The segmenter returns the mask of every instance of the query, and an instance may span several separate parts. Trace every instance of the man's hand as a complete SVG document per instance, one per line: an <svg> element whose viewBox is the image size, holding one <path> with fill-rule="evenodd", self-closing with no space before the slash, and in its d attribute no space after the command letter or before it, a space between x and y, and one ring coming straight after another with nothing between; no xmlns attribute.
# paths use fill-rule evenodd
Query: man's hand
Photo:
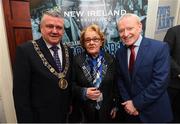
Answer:
<svg viewBox="0 0 180 124"><path fill-rule="evenodd" d="M97 100L99 97L101 93L99 89L98 91L97 88L93 87L89 87L91 88L87 88L86 98L87 97L89 99L93 100Z"/></svg>
<svg viewBox="0 0 180 124"><path fill-rule="evenodd" d="M122 105L123 105L126 112L131 115L135 116L139 115L139 113L135 107L134 106L132 100L128 100L128 101L122 103Z"/></svg>
<svg viewBox="0 0 180 124"><path fill-rule="evenodd" d="M112 109L110 114L112 119L114 119L116 117L117 109L118 108L114 108Z"/></svg>

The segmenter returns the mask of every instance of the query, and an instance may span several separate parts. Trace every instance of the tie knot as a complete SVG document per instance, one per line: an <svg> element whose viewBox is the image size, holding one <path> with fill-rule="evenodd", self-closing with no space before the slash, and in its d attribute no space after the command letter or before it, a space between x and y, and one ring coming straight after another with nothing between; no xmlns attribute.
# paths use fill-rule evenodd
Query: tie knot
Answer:
<svg viewBox="0 0 180 124"><path fill-rule="evenodd" d="M135 48L135 45L130 45L129 48L131 49Z"/></svg>
<svg viewBox="0 0 180 124"><path fill-rule="evenodd" d="M133 49L137 46L133 45L130 45L128 48L131 50L135 50Z"/></svg>
<svg viewBox="0 0 180 124"><path fill-rule="evenodd" d="M51 49L55 52L57 52L59 48L59 47L55 45L50 48Z"/></svg>

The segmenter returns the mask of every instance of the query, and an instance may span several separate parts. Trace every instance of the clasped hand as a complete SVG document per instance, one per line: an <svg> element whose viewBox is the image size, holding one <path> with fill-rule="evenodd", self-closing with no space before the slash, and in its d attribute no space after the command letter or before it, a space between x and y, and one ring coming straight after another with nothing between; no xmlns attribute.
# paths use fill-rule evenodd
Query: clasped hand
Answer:
<svg viewBox="0 0 180 124"><path fill-rule="evenodd" d="M87 89L86 96L87 98L92 100L96 100L100 97L101 93L100 90L99 90L95 87L90 87L88 88Z"/></svg>
<svg viewBox="0 0 180 124"><path fill-rule="evenodd" d="M126 112L131 115L135 116L139 115L139 113L135 107L134 106L132 100L129 100L122 103L122 105L123 105Z"/></svg>

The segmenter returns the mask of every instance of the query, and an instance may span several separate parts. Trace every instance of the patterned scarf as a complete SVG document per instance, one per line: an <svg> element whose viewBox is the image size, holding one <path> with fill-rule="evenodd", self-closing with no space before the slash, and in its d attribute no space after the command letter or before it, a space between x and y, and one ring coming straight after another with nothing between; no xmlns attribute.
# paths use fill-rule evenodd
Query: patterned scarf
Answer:
<svg viewBox="0 0 180 124"><path fill-rule="evenodd" d="M87 55L86 58L88 59L86 59L90 67L90 72L92 79L92 86L99 88L100 85L102 81L102 64L104 60L104 59L103 55L104 57L104 52L101 51L97 58L93 58Z"/></svg>
<svg viewBox="0 0 180 124"><path fill-rule="evenodd" d="M107 64L105 62L104 56L105 52L102 50L101 50L99 55L95 58L93 58L87 54L86 55L85 61L82 66L83 72L85 75L85 76L89 82L90 82L92 87L94 87L99 88L101 84L102 80L103 79L105 74L106 74L107 68ZM96 103L95 106L96 109L99 110L103 99L103 95L101 94Z"/></svg>

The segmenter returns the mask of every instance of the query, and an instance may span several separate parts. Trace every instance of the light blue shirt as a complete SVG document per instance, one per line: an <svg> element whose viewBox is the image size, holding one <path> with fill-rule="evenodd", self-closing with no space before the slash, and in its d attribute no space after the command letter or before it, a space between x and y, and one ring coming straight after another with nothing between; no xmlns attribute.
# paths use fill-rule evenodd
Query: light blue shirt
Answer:
<svg viewBox="0 0 180 124"><path fill-rule="evenodd" d="M134 48L135 52L135 59L136 61L137 54L142 40L142 36L140 35L138 39L134 44L136 47ZM128 53L128 59L127 57L128 61L128 67L129 65L130 54L131 52L129 48L128 49L127 53L128 51L127 55Z"/></svg>

